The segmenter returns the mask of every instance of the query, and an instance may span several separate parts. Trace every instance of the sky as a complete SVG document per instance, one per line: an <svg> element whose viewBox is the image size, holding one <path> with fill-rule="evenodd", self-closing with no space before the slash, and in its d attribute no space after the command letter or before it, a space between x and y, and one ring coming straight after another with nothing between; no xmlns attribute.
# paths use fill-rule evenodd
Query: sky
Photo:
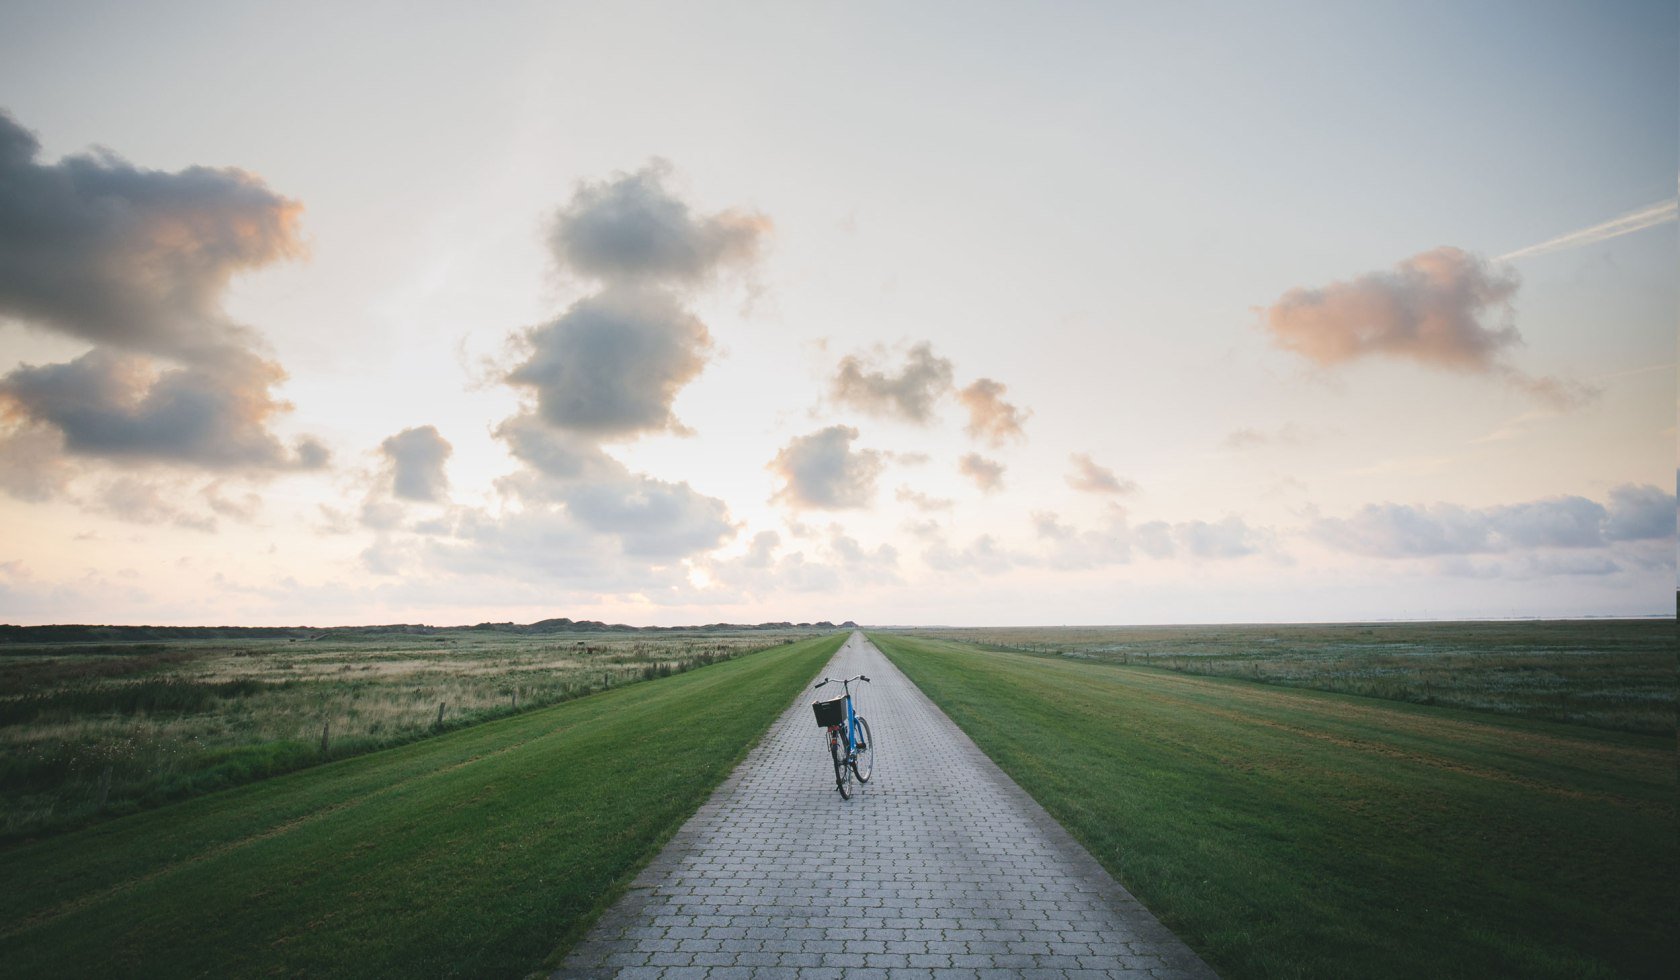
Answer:
<svg viewBox="0 0 1680 980"><path fill-rule="evenodd" d="M849 619L872 624L1036 625L1674 615L1680 15L1672 3L720 3L287 4L73 2L0 6L0 622L307 625L596 619L642 625Z"/></svg>

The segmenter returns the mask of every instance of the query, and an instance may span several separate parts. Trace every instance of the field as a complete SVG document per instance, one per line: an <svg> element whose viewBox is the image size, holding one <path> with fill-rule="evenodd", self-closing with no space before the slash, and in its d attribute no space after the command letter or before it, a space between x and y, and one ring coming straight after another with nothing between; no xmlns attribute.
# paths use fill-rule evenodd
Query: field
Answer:
<svg viewBox="0 0 1680 980"><path fill-rule="evenodd" d="M1153 911L1227 978L1458 977L1666 977L1678 938L1675 739L1475 711L1405 703L1053 654L1028 655L900 634L872 633L872 639L1001 766Z"/></svg>
<svg viewBox="0 0 1680 980"><path fill-rule="evenodd" d="M433 738L98 823L82 830L0 846L0 880L26 885L0 893L0 960L12 976L102 976L516 977L555 961L736 764L843 641L839 635L802 642L466 728Z"/></svg>
<svg viewBox="0 0 1680 980"><path fill-rule="evenodd" d="M416 632L334 630L300 637L0 644L0 839L52 831L90 818L245 782L406 742L450 729L730 658L808 635L793 631L524 634L483 628Z"/></svg>
<svg viewBox="0 0 1680 980"><path fill-rule="evenodd" d="M1378 624L946 629L912 631L910 635L943 637L1002 649L1124 664L1146 665L1195 674L1222 676L1429 705L1441 705L1632 732L1674 735L1676 714L1676 636L1674 620L1601 620L1558 622L1382 623Z"/></svg>

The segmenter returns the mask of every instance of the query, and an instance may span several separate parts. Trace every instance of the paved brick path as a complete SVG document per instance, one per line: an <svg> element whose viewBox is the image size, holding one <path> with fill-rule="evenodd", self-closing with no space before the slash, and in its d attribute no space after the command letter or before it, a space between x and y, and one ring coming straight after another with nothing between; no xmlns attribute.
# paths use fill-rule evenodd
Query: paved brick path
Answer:
<svg viewBox="0 0 1680 980"><path fill-rule="evenodd" d="M824 671L824 676L870 675L855 699L879 743L874 780L843 802L836 792L825 742L803 696L781 716L763 741L685 826L553 975L556 980L587 978L845 978L1104 977L1211 978L1214 974L1113 879L861 635L855 632Z"/></svg>

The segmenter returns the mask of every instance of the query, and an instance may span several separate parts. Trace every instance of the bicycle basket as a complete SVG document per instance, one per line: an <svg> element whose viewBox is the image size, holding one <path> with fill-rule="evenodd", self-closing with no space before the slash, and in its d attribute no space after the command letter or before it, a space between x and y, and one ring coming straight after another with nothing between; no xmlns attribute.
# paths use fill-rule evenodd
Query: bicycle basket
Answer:
<svg viewBox="0 0 1680 980"><path fill-rule="evenodd" d="M812 703L817 725L824 728L832 727L842 724L845 718L844 696L830 700L822 701L816 701Z"/></svg>

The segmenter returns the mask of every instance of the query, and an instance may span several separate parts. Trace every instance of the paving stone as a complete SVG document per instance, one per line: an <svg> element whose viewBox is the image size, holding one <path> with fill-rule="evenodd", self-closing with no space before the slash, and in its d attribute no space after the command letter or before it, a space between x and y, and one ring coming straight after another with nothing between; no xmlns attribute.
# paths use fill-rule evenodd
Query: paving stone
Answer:
<svg viewBox="0 0 1680 980"><path fill-rule="evenodd" d="M860 634L853 634L822 673L827 676L870 675L872 683L853 686L857 710L868 720L877 743L875 777L844 802L835 791L825 738L811 718L809 691L783 713L760 744L676 835L552 976L552 980L595 978L823 980L1107 976L1209 980L1216 975L1119 885Z"/></svg>

